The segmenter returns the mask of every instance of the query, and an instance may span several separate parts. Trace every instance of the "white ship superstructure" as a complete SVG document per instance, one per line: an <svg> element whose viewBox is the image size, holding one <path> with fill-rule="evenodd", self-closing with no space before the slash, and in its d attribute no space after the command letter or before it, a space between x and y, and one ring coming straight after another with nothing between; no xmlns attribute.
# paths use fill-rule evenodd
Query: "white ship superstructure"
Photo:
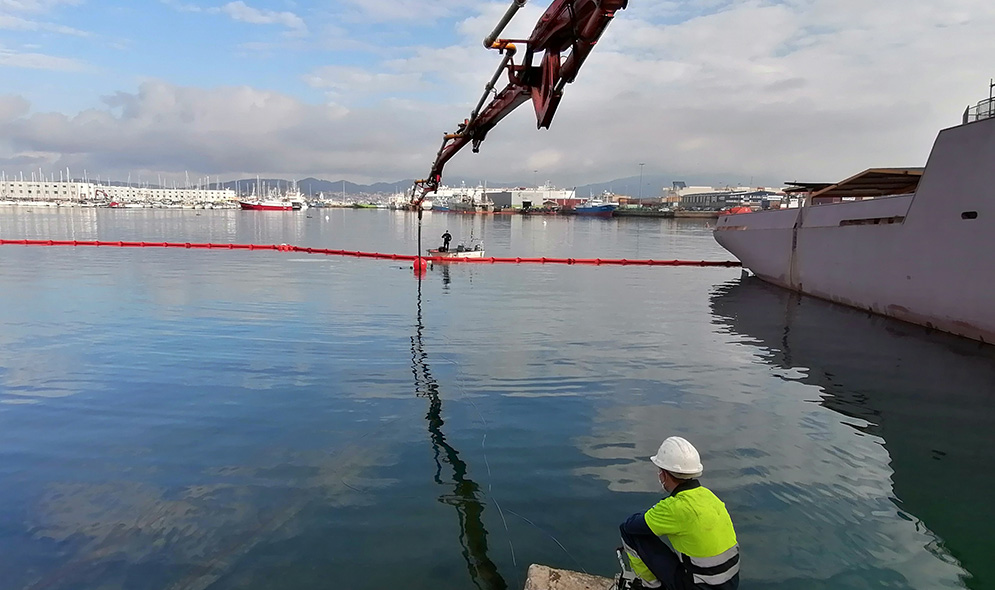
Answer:
<svg viewBox="0 0 995 590"><path fill-rule="evenodd" d="M484 186L468 187L464 185L457 187L442 185L432 195L434 199L443 200L453 202L464 201L464 200L473 202L482 201L486 193L494 191L487 191Z"/></svg>
<svg viewBox="0 0 995 590"><path fill-rule="evenodd" d="M490 210L494 207L489 195L494 191L482 185L471 187L464 185L457 187L453 187L442 185L432 195L434 209L465 212Z"/></svg>
<svg viewBox="0 0 995 590"><path fill-rule="evenodd" d="M989 99L966 111L962 125L940 131L924 169L873 169L812 192L805 207L721 216L714 231L715 239L761 279L790 289L865 310L990 343L995 342L995 265L990 261L995 248L995 164L995 100Z"/></svg>

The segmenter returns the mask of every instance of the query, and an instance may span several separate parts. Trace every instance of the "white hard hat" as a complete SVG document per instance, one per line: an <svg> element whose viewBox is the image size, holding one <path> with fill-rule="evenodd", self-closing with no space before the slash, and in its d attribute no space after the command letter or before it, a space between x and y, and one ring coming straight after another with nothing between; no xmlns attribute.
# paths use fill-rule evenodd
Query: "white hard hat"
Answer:
<svg viewBox="0 0 995 590"><path fill-rule="evenodd" d="M703 469L699 454L693 445L682 437L672 436L663 441L656 455L649 458L658 467L679 476L687 478L696 478L702 475Z"/></svg>

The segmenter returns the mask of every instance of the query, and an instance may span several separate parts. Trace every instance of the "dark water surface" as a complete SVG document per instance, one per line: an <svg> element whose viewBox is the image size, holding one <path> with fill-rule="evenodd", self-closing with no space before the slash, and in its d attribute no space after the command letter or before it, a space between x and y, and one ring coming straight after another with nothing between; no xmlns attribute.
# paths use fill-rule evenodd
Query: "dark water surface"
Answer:
<svg viewBox="0 0 995 590"><path fill-rule="evenodd" d="M409 268L388 262L272 252L2 246L0 264L0 589L387 589L520 589L530 562L612 575L618 522L661 497L648 456L669 434L683 434L702 450L706 484L725 500L736 525L743 553L743 588L995 588L992 491L995 480L995 349L773 289L728 269L498 265L435 267L418 283ZM24 238L249 242L412 253L415 216L385 211L313 210L306 212L0 209L0 238ZM447 228L460 240L482 236L490 255L726 259L704 222L463 216L426 214L427 247Z"/></svg>

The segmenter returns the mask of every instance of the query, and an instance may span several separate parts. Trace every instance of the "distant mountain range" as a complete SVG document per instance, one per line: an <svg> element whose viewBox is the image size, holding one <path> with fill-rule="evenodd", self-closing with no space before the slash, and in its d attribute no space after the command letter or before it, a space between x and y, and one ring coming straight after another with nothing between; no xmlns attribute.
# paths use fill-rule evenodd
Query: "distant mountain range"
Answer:
<svg viewBox="0 0 995 590"><path fill-rule="evenodd" d="M557 188L575 189L579 197L596 196L606 191L621 195L650 197L659 196L676 181L684 181L687 185L722 186L729 185L734 186L754 184L728 175L731 181L716 183L713 179L718 176L678 176L663 174L647 174L642 177L642 187L640 191L640 179L638 175L572 187L566 186ZM370 184L360 184L342 180L329 181L310 177L295 181L302 194L315 196L321 193L328 197L339 195L352 196L375 194L390 194L409 191L413 184L414 179L404 179L393 182L381 182ZM243 194L255 192L260 195L262 191L256 190L257 178L250 178L211 184L207 188L229 188ZM292 180L273 178L261 179L257 181L264 188L275 188L283 190L293 184ZM443 181L451 186L463 184L476 187L481 181L457 177L447 177ZM487 186L495 189L516 186L534 186L534 182L500 183L487 181ZM114 185L126 185L126 182L110 182Z"/></svg>
<svg viewBox="0 0 995 590"><path fill-rule="evenodd" d="M610 181L589 184L576 187L577 197L584 197L601 194L606 191L617 194L635 197L657 197L662 195L664 191L673 187L674 182L683 182L688 186L711 186L715 187L736 186L761 186L759 182L752 178L741 179L733 175L681 175L659 174L647 174L642 177L642 187L640 192L640 179L639 175L615 179ZM766 183L767 187L772 184L769 180Z"/></svg>

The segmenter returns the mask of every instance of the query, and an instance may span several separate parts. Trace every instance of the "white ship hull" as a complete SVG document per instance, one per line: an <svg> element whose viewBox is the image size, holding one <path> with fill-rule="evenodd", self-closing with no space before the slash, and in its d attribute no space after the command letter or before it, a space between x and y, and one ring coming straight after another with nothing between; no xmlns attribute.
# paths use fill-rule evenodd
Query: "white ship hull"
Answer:
<svg viewBox="0 0 995 590"><path fill-rule="evenodd" d="M941 131L937 139L915 194L909 195L719 217L714 233L716 240L761 279L793 290L876 313L990 343L995 342L995 146L995 119L986 119Z"/></svg>

